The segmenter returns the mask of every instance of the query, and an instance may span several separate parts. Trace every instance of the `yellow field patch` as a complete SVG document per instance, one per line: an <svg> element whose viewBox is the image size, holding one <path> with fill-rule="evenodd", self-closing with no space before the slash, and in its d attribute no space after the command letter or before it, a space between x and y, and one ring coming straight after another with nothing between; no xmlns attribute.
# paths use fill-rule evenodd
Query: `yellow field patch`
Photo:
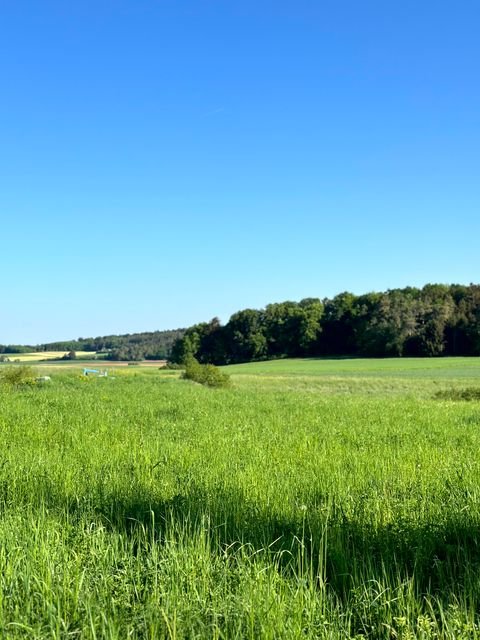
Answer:
<svg viewBox="0 0 480 640"><path fill-rule="evenodd" d="M47 352L33 352L29 353L7 354L2 354L7 358L9 362L18 362L31 363L46 360L54 360L62 358L68 351L49 351ZM77 357L93 357L97 354L94 352L77 351L76 353Z"/></svg>

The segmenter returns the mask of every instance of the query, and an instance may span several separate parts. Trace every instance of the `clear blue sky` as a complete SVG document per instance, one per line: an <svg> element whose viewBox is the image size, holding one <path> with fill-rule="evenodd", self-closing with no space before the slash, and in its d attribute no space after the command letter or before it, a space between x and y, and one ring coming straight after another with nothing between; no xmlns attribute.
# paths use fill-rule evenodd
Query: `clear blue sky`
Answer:
<svg viewBox="0 0 480 640"><path fill-rule="evenodd" d="M479 282L480 194L480 4L476 1L335 1L81 0L5 0L0 7L0 264L1 282L0 343L30 342L179 327L218 316L224 321L236 310L288 299L331 296L347 289L355 293L433 282Z"/></svg>

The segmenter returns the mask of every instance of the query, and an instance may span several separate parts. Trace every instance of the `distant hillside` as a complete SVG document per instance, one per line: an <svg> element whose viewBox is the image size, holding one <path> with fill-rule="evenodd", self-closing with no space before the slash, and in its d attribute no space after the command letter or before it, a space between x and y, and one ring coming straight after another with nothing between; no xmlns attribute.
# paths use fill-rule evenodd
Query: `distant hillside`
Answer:
<svg viewBox="0 0 480 640"><path fill-rule="evenodd" d="M34 351L76 351L104 353L107 359L120 360L165 359L169 357L173 344L185 334L184 328L175 330L159 331L117 335L102 336L93 338L79 338L75 340L54 342L37 345L0 345L0 354L17 353L22 353Z"/></svg>

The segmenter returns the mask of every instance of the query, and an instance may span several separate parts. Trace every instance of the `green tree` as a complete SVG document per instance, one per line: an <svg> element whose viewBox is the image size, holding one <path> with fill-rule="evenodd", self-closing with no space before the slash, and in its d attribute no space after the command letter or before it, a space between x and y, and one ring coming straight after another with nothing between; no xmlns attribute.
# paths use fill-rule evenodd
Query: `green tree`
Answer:
<svg viewBox="0 0 480 640"><path fill-rule="evenodd" d="M175 363L182 364L191 358L195 358L203 362L210 360L210 352L214 346L212 342L208 343L208 336L219 331L220 325L218 318L214 318L208 323L201 323L194 325L186 330L183 336L174 343L170 355L170 360Z"/></svg>
<svg viewBox="0 0 480 640"><path fill-rule="evenodd" d="M360 353L369 356L403 356L405 343L414 336L417 328L419 309L419 289L408 288L403 290L397 289L388 291L382 294L370 294L372 302L365 315L364 322L359 340Z"/></svg>
<svg viewBox="0 0 480 640"><path fill-rule="evenodd" d="M455 306L449 287L444 285L432 285L428 284L421 290L418 302L416 329L414 335L410 336L405 343L404 354L419 356L440 356L445 352L446 340L446 330L453 317Z"/></svg>
<svg viewBox="0 0 480 640"><path fill-rule="evenodd" d="M226 327L225 340L225 344L228 350L228 357L227 361L234 362L245 362L264 359L267 354L267 342L262 312L252 309L246 309L232 315Z"/></svg>

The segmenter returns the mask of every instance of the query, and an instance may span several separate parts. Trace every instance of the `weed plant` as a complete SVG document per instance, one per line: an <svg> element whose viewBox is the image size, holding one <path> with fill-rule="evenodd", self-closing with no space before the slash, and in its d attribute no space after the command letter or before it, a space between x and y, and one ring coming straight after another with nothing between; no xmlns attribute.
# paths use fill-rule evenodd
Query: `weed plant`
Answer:
<svg viewBox="0 0 480 640"><path fill-rule="evenodd" d="M16 365L12 366L2 367L0 374L0 385L12 389L35 385L36 379L36 372L34 368L28 365Z"/></svg>

